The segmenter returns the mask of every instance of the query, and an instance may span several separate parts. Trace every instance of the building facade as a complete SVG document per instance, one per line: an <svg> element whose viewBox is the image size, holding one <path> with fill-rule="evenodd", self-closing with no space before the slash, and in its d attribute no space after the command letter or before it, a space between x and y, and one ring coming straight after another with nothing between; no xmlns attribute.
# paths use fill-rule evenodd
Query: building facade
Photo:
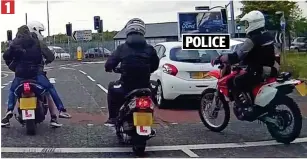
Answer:
<svg viewBox="0 0 307 159"><path fill-rule="evenodd" d="M163 23L152 23L146 24L146 32L145 37L148 44L155 45L158 43L172 41L178 41L178 27L177 22L167 22ZM125 42L125 37L126 39L125 33L123 28L121 31L117 33L114 37L115 48L119 45ZM239 37L241 38L245 37L245 27L241 25L240 30L236 29L236 32L235 37ZM228 25L230 25L230 21L229 20Z"/></svg>

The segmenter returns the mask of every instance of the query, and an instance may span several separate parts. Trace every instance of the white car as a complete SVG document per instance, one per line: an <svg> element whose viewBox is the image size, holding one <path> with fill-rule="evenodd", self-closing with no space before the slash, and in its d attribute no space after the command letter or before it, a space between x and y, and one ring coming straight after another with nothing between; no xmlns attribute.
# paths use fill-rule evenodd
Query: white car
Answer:
<svg viewBox="0 0 307 159"><path fill-rule="evenodd" d="M56 59L70 59L70 54L66 52L63 48L55 46L48 46L49 49L53 52Z"/></svg>
<svg viewBox="0 0 307 159"><path fill-rule="evenodd" d="M220 54L215 50L182 50L181 48L182 42L163 42L165 43L160 43L154 46L160 59L160 63L159 67L155 72L151 74L151 80L159 82L158 83L157 101L159 109L167 106L168 101L173 100L178 98L191 97L196 97L200 96L203 91L207 88L215 88L217 80L207 75L209 71L217 69L217 67L211 67L211 59L217 58Z"/></svg>

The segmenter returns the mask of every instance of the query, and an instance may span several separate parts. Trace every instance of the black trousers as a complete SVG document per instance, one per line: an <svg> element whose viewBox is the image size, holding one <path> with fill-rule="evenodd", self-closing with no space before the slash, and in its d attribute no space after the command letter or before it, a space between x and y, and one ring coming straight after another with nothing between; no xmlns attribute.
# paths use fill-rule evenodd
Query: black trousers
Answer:
<svg viewBox="0 0 307 159"><path fill-rule="evenodd" d="M108 103L109 119L113 119L117 117L120 108L125 102L125 97L127 94L135 89L140 88L150 88L152 92L152 98L154 98L155 97L156 89L155 89L148 84L146 87L125 87L122 81L118 80L119 81L110 82L108 86L108 93L107 97Z"/></svg>
<svg viewBox="0 0 307 159"><path fill-rule="evenodd" d="M237 93L244 92L251 93L253 88L263 81L262 75L260 73L250 72L246 72L246 73L239 75L235 76L234 78L229 80L228 82L228 86L232 91L233 95L236 96L239 94Z"/></svg>

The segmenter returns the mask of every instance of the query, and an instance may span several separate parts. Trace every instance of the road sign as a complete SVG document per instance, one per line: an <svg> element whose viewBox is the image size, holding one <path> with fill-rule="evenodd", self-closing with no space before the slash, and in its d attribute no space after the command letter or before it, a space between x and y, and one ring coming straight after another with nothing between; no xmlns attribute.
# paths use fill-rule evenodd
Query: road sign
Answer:
<svg viewBox="0 0 307 159"><path fill-rule="evenodd" d="M275 43L283 43L282 36L283 34L279 32L276 32L275 37Z"/></svg>
<svg viewBox="0 0 307 159"><path fill-rule="evenodd" d="M88 41L92 40L92 31L90 30L80 30L78 31L74 31L73 34L73 39L77 41Z"/></svg>
<svg viewBox="0 0 307 159"><path fill-rule="evenodd" d="M280 21L281 30L285 30L286 25L285 21Z"/></svg>

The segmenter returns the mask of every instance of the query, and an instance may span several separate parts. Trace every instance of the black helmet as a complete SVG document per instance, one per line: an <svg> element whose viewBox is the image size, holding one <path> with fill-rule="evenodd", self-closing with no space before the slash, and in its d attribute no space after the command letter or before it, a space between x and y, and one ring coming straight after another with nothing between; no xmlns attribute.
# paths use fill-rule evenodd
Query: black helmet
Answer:
<svg viewBox="0 0 307 159"><path fill-rule="evenodd" d="M143 35L144 36L146 32L146 30L144 21L138 18L134 18L130 20L129 20L125 27L125 32L126 36L127 36L132 33L139 33Z"/></svg>

